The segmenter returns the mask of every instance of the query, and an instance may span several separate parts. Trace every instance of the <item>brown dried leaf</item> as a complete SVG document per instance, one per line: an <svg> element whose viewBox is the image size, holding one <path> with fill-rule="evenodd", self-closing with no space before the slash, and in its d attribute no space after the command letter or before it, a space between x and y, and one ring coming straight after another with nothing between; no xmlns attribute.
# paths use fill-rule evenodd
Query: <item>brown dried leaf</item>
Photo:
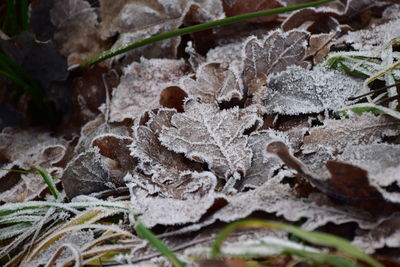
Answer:
<svg viewBox="0 0 400 267"><path fill-rule="evenodd" d="M190 97L202 103L206 103L210 104L218 102L219 103L232 100L233 98L240 99L243 97L243 85L238 73L231 69L225 69L220 67L220 64L216 63L207 63L200 66L197 71L195 79L187 77L183 78L180 83L183 89L188 93Z"/></svg>
<svg viewBox="0 0 400 267"><path fill-rule="evenodd" d="M328 147L334 154L341 153L347 145L353 145L370 144L378 142L385 136L394 136L400 134L400 122L396 119L384 115L376 116L367 113L359 116L352 116L351 118L338 120L326 120L323 126L313 128L309 131L309 135L304 138L304 144L302 147L302 151L306 154L318 151L320 147Z"/></svg>
<svg viewBox="0 0 400 267"><path fill-rule="evenodd" d="M79 154L84 152L91 147L92 147L92 143L95 138L101 136L105 134L113 134L119 136L129 137L131 134L130 128L131 124L130 122L110 123L106 122L103 114L100 114L93 120L84 125L81 129L80 139L79 139L78 143L75 148L75 154Z"/></svg>
<svg viewBox="0 0 400 267"><path fill-rule="evenodd" d="M256 11L277 8L283 6L281 2L277 0L270 0L252 1L230 0L224 0L223 3L225 13L227 17L238 15L244 13L254 12ZM254 22L258 22L258 23L274 21L278 18L278 15L273 15L255 19L248 21Z"/></svg>
<svg viewBox="0 0 400 267"><path fill-rule="evenodd" d="M147 175L151 177L151 183L165 186L170 183L174 183L178 180L178 177L185 176L192 170L201 170L199 164L190 161L182 155L176 153L168 149L159 142L159 135L162 129L166 127L171 127L171 118L176 112L175 110L161 109L157 113L149 112L150 119L145 126L138 126L134 127L134 140L133 144L130 148L132 155L139 159L139 168ZM144 175L141 183L145 184L145 179ZM135 174L133 175L136 181Z"/></svg>
<svg viewBox="0 0 400 267"><path fill-rule="evenodd" d="M313 33L327 33L338 30L338 26L342 23L350 22L356 16L363 13L365 10L381 4L377 1L371 0L341 0L342 3L337 2L330 5L333 7L327 7L307 8L296 11L290 14L282 24L281 28L285 31L298 28L309 31Z"/></svg>
<svg viewBox="0 0 400 267"><path fill-rule="evenodd" d="M78 155L73 159L67 165L61 178L67 197L71 199L72 198L79 195L87 195L96 192L102 191L114 186L111 181L109 173L107 170L105 159L100 155L98 147L89 149L85 152Z"/></svg>
<svg viewBox="0 0 400 267"><path fill-rule="evenodd" d="M110 179L116 184L124 184L123 179L127 173L135 169L137 162L135 158L130 155L130 151L128 146L134 141L131 137L114 135L115 134L105 134L96 137L92 142L92 147L98 147L101 155L110 159L107 165L109 173L111 177Z"/></svg>
<svg viewBox="0 0 400 267"><path fill-rule="evenodd" d="M323 8L306 8L294 12L289 15L282 24L281 27L284 31L289 31L293 29L301 29L309 31L312 33L329 33L336 30L339 25L338 20L334 17L337 15L337 11L333 9Z"/></svg>
<svg viewBox="0 0 400 267"><path fill-rule="evenodd" d="M364 169L368 172L368 176L370 183L376 187L386 200L396 203L400 203L400 191L397 189L400 185L400 145L378 144L368 144L370 145L348 146L339 157L340 160L353 164Z"/></svg>
<svg viewBox="0 0 400 267"><path fill-rule="evenodd" d="M323 33L311 35L309 42L309 48L308 48L306 57L311 58L313 63L316 64L322 62L325 57L329 52L336 34L332 32L330 33Z"/></svg>
<svg viewBox="0 0 400 267"><path fill-rule="evenodd" d="M78 64L88 58L96 55L103 51L102 43L96 28L98 18L94 8L92 8L88 2L83 0L56 0L54 6L50 12L51 22L56 28L54 35L54 40L61 53L68 58L68 64L70 65Z"/></svg>
<svg viewBox="0 0 400 267"><path fill-rule="evenodd" d="M243 80L245 85L248 89L248 94L252 95L257 93L260 94L261 87L266 84L266 82L268 75L284 71L288 66L295 65L301 65L306 53L307 40L309 36L306 32L300 31L290 31L286 33L279 31L274 31L268 35L265 39L261 41L254 37L249 38L244 45L244 50L242 72Z"/></svg>
<svg viewBox="0 0 400 267"><path fill-rule="evenodd" d="M329 177L318 177L311 173L304 164L290 154L285 144L281 142L275 142L268 145L267 151L278 155L287 166L297 171L297 175L302 178L307 180L328 196L342 203L360 208L369 212L372 214L379 214L390 213L395 208L394 205L384 200L382 194L373 186L371 186L368 177L368 172L365 170L353 165L336 161L327 161L326 166L330 174Z"/></svg>
<svg viewBox="0 0 400 267"><path fill-rule="evenodd" d="M256 124L259 119L256 114L245 110L241 110L234 108L227 110L220 110L212 104L201 104L194 101L190 101L185 103L185 113L174 114L171 121L172 126L161 130L160 138L161 143L170 149L178 153L184 153L187 158L200 162L206 162L211 170L215 172L218 176L227 178L233 175L238 174L245 175L251 164L252 151L246 147L247 143L247 137L243 135L243 132Z"/></svg>
<svg viewBox="0 0 400 267"><path fill-rule="evenodd" d="M400 221L400 216L397 212L395 214L381 223L374 229L363 233L355 237L353 243L367 253L371 254L375 252L375 250L385 247L392 248L400 248L400 231L399 227Z"/></svg>
<svg viewBox="0 0 400 267"><path fill-rule="evenodd" d="M160 107L160 94L166 87L176 85L178 81L185 73L185 63L183 60L153 59L148 60L143 58L140 63L133 63L124 69L124 74L121 78L121 82L113 92L110 108L110 122L115 122L122 121L127 118L132 119L140 117L144 111L154 109Z"/></svg>

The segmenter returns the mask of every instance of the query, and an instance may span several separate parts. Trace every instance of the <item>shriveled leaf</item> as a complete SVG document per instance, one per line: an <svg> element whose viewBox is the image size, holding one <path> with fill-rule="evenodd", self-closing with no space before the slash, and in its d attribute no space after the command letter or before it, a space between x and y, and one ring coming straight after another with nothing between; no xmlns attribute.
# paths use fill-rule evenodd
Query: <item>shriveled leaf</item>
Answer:
<svg viewBox="0 0 400 267"><path fill-rule="evenodd" d="M269 34L265 39L260 41L256 37L252 37L247 40L244 45L243 66L243 70L242 74L244 83L248 90L248 95L260 94L261 88L266 82L268 75L280 72L286 70L286 68L292 65L302 65L302 61L306 54L307 41L309 36L306 32L294 30L286 33L279 31L275 31Z"/></svg>
<svg viewBox="0 0 400 267"><path fill-rule="evenodd" d="M130 155L129 146L133 141L133 139L129 137L125 136L121 136L110 134L107 134L96 137L92 142L92 147L99 147L99 153L103 156L107 158L106 162L106 166L108 170L110 176L110 180L117 184L123 184L123 179L126 174L131 171L136 167L137 163L136 159Z"/></svg>
<svg viewBox="0 0 400 267"><path fill-rule="evenodd" d="M264 97L265 109L268 114L275 113L286 115L294 115L312 113L318 113L327 110L332 110L336 111L346 106L348 103L347 99L352 96L364 93L363 85L362 81L357 80L337 71L331 71L323 67L316 67L312 70L307 70L297 66L293 66L282 72L275 75L270 75L268 79L268 87Z"/></svg>
<svg viewBox="0 0 400 267"><path fill-rule="evenodd" d="M185 71L185 64L183 60L155 59L148 60L143 58L140 63L133 63L124 70L124 74L121 78L121 82L113 92L110 110L110 122L121 121L127 118L131 119L140 117L144 111L154 109L160 107L160 94L165 87L176 85L180 77L184 75Z"/></svg>
<svg viewBox="0 0 400 267"><path fill-rule="evenodd" d="M225 110L220 110L212 104L201 104L194 101L188 101L185 106L185 113L177 114L173 116L171 121L172 127L163 128L160 135L160 140L163 145L176 152L185 154L188 158L199 162L203 162L207 163L210 169L215 172L218 176L227 178L233 175L238 174L245 175L251 164L252 151L246 147L247 141L247 137L243 135L243 132L253 126L258 121L258 116L254 113L236 108Z"/></svg>
<svg viewBox="0 0 400 267"><path fill-rule="evenodd" d="M328 33L336 30L339 24L352 22L350 18L353 18L361 14L365 11L373 7L380 5L379 1L367 0L345 0L340 3L329 3L330 7L325 7L321 6L316 8L307 8L296 11L290 14L287 19L283 22L282 27L285 31L297 28L309 31L313 33Z"/></svg>

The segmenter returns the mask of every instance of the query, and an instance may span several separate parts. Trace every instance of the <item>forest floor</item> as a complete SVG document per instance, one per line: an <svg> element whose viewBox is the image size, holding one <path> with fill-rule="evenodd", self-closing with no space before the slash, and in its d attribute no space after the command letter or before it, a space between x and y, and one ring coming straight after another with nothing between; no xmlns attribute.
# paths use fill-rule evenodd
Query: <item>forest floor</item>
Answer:
<svg viewBox="0 0 400 267"><path fill-rule="evenodd" d="M116 49L124 44L180 28L249 12L311 2L303 0L271 0L251 1L229 0L153 0L143 1L41 0L30 2L29 25L17 26L24 30L11 32L7 19L7 4L0 4L3 27L0 38L0 261L3 266L171 266L400 266L400 114L399 110L400 74L400 1L342 0L282 14L259 18L168 39L124 53L83 69L75 66L108 49Z"/></svg>

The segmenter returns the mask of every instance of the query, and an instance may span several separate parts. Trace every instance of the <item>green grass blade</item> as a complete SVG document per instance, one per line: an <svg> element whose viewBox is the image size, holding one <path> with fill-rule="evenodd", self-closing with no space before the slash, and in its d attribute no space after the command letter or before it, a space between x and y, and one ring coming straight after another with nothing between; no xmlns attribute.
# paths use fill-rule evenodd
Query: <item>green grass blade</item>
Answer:
<svg viewBox="0 0 400 267"><path fill-rule="evenodd" d="M48 173L47 171L39 167L34 167L43 178L47 185L50 191L56 200L57 199L58 199L60 194L57 189L54 183L52 178Z"/></svg>
<svg viewBox="0 0 400 267"><path fill-rule="evenodd" d="M324 233L320 232L311 232L303 230L301 228L286 224L255 219L249 219L232 223L221 230L216 237L211 252L211 257L214 258L218 255L223 242L231 232L241 228L265 228L283 230L295 235L300 238L306 241L317 245L333 247L340 251L345 255L361 260L375 267L383 267L383 265L351 244L345 239Z"/></svg>
<svg viewBox="0 0 400 267"><path fill-rule="evenodd" d="M6 14L4 20L3 27L3 31L7 33L8 35L13 36L17 33L17 24L18 26L16 6L15 0L7 0L7 7Z"/></svg>
<svg viewBox="0 0 400 267"><path fill-rule="evenodd" d="M30 85L26 83L22 80L14 73L2 70L0 70L0 75L10 80L20 87L26 89L24 90L29 90L30 86Z"/></svg>
<svg viewBox="0 0 400 267"><path fill-rule="evenodd" d="M103 61L107 59L126 52L152 43L171 38L183 35L213 28L220 26L234 23L250 19L293 11L326 3L333 1L334 0L321 0L308 3L285 7L266 10L243 14L235 16L225 18L220 20L208 22L183 28L168 32L164 33L140 40L136 42L130 43L117 48L108 50L96 56L85 61L78 66L78 68L82 69L87 67L93 64Z"/></svg>
<svg viewBox="0 0 400 267"><path fill-rule="evenodd" d="M28 14L29 8L28 10L29 5L29 1L27 0L21 0L20 3L20 7L21 25L21 30L23 31L27 31L29 28L29 18Z"/></svg>
<svg viewBox="0 0 400 267"><path fill-rule="evenodd" d="M143 225L140 221L136 220L135 229L137 233L141 238L145 239L155 248L170 261L173 266L178 267L183 267L186 265L181 261L180 261L174 253L159 239L148 229Z"/></svg>
<svg viewBox="0 0 400 267"><path fill-rule="evenodd" d="M0 241L8 239L16 236L26 231L26 229L32 226L32 224L31 223L23 222L22 223L16 224L10 226L4 227L0 229Z"/></svg>
<svg viewBox="0 0 400 267"><path fill-rule="evenodd" d="M362 267L361 265L349 259L343 257L321 253L310 252L308 251L290 248L285 248L283 251L284 254L299 256L299 257L307 259L311 261L315 264L321 265L322 264L328 264L332 266L339 267Z"/></svg>

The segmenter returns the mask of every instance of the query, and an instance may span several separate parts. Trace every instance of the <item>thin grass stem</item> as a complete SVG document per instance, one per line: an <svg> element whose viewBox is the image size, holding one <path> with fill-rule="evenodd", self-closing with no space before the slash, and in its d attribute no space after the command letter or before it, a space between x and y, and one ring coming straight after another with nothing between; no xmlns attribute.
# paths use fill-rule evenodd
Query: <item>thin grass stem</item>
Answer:
<svg viewBox="0 0 400 267"><path fill-rule="evenodd" d="M34 166L36 167L34 167L42 177L46 183L50 191L56 200L57 199L58 199L60 194L57 189L54 183L52 178L48 173L47 171L39 167Z"/></svg>

